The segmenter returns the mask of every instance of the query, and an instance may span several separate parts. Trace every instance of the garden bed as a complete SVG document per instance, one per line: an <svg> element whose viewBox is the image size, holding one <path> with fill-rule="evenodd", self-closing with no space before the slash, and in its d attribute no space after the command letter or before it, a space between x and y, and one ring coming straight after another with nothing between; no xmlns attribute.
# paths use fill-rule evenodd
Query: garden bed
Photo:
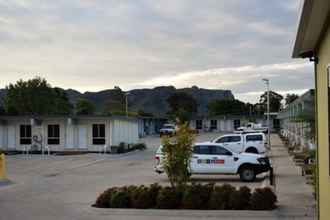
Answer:
<svg viewBox="0 0 330 220"><path fill-rule="evenodd" d="M99 195L93 207L104 208L121 208L144 209L184 209L207 210L272 210L276 208L277 198L271 188L257 188L252 193L251 189L245 186L238 189L230 185L226 184L219 186L212 184L200 185L202 184L196 184L188 185L179 189L166 186L164 187L157 184L153 184L149 186L135 186L113 187L106 190Z"/></svg>

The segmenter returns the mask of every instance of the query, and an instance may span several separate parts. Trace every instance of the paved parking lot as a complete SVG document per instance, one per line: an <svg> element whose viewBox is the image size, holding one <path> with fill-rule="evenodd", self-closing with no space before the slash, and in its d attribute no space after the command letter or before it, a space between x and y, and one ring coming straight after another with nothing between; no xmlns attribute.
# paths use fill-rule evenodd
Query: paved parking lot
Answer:
<svg viewBox="0 0 330 220"><path fill-rule="evenodd" d="M153 170L155 152L160 143L160 138L155 136L140 139L147 144L148 148L146 151L138 152L132 152L120 155L111 155L89 154L70 156L57 156L43 157L39 155L31 155L27 156L21 155L10 156L7 158L8 166L7 164L9 178L17 184L34 180L42 181L44 179L51 179L53 185L57 182L61 185L65 185L66 182L73 183L82 179L86 182L86 187L93 186L105 187L117 185L138 184L150 184L156 182L163 184L168 184L167 176L156 174ZM208 182L213 181L221 183L230 183L238 186L247 184L241 182L238 176L226 175L207 176L201 175L193 175L192 181ZM210 133L197 136L197 142L210 140L221 134ZM256 182L249 184L252 187L259 187L263 179L259 177Z"/></svg>
<svg viewBox="0 0 330 220"><path fill-rule="evenodd" d="M46 219L109 219L109 214L103 213L103 211L96 213L95 209L89 206L95 201L96 195L111 186L116 186L132 184L149 184L157 182L163 184L169 184L165 175L159 175L153 172L154 160L154 154L160 143L159 137L149 137L141 140L147 144L148 148L146 151L140 151L119 155L107 155L89 154L73 156L52 156L43 158L39 155L32 155L28 157L21 155L7 156L7 168L8 176L13 183L5 186L0 186L0 220L10 220L23 219L27 220ZM239 181L239 176L193 176L192 181L205 182L214 181L218 183L229 183L238 186L246 184ZM209 140L219 135L212 133L197 136L197 141L204 141ZM248 184L252 188L261 186L263 178L259 178L255 183ZM133 213L131 217L135 217Z"/></svg>

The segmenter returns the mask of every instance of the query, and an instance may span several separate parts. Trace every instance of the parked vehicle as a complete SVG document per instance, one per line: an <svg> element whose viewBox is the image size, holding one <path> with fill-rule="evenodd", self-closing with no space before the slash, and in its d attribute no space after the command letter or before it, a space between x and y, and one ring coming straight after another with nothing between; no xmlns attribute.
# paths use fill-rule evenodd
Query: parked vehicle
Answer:
<svg viewBox="0 0 330 220"><path fill-rule="evenodd" d="M235 133L240 132L261 132L265 134L268 133L268 127L263 127L261 124L251 123L252 122L248 123L244 126L238 127L235 131Z"/></svg>
<svg viewBox="0 0 330 220"><path fill-rule="evenodd" d="M162 128L160 130L160 136L165 135L169 135L171 136L175 134L176 132L176 126L173 124L164 124Z"/></svg>
<svg viewBox="0 0 330 220"><path fill-rule="evenodd" d="M193 152L190 164L189 170L190 174L226 174L239 175L241 180L246 182L250 182L254 181L257 175L272 170L272 166L269 158L264 155L247 153L236 153L225 147L221 144L209 142L203 143L196 143L193 147ZM160 174L164 172L162 164L163 156L162 150L162 146L160 146L156 153L155 157L156 161L155 171Z"/></svg>
<svg viewBox="0 0 330 220"><path fill-rule="evenodd" d="M233 134L229 134L221 136L211 141L214 143L219 143L233 151L237 153L245 152L248 153L262 154L266 152L265 144L266 142L266 138L265 134L258 132L260 133L251 133L247 132L249 133Z"/></svg>

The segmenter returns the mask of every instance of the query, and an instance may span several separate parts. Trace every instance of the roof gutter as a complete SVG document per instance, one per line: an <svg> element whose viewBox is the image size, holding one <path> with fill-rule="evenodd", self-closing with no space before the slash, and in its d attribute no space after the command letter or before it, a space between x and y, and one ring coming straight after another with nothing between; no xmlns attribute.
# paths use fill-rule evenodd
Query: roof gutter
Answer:
<svg viewBox="0 0 330 220"><path fill-rule="evenodd" d="M314 1L308 0L304 0L303 3L303 4L300 10L300 14L296 37L293 51L292 58L302 58L301 54L306 53L310 53L310 51L306 51L302 53L301 53L300 49L302 46L304 40L305 32L306 34L308 24L310 19L310 15L312 11Z"/></svg>

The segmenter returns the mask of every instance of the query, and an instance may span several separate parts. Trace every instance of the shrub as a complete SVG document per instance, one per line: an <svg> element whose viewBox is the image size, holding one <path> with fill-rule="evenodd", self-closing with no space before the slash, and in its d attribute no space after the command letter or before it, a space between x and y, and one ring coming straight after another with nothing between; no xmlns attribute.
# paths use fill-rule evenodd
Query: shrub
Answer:
<svg viewBox="0 0 330 220"><path fill-rule="evenodd" d="M200 209L204 210L209 209L214 209L218 210L225 209L244 210L248 209L259 210L270 210L276 208L277 197L270 188L261 188L257 189L251 194L251 190L247 187L240 187L237 191L233 186L226 184L219 186L215 186L212 184L203 185L199 184L186 185L185 187L176 188L172 187L162 187L157 184L153 184L147 187L143 185L139 186L117 187L109 188L99 195L93 207L106 208L131 208L146 209L150 208L167 209L178 209L182 208L187 209Z"/></svg>
<svg viewBox="0 0 330 220"><path fill-rule="evenodd" d="M117 153L125 153L126 151L126 144L123 142L121 142L118 147Z"/></svg>
<svg viewBox="0 0 330 220"><path fill-rule="evenodd" d="M182 207L186 209L207 209L208 207L208 203L210 196L210 195L213 190L214 185L212 184L204 185L196 184L198 185L193 184L192 186L187 186L185 191L184 192L182 200Z"/></svg>
<svg viewBox="0 0 330 220"><path fill-rule="evenodd" d="M150 196L149 188L144 186L139 186L135 191L131 193L131 198L132 206L133 208L142 209L146 209L151 208L154 204L154 200Z"/></svg>
<svg viewBox="0 0 330 220"><path fill-rule="evenodd" d="M155 184L151 184L148 191L149 191L149 195L151 202L152 200L152 204L151 208L155 208L157 201L157 197L159 193L159 191L163 188L156 183Z"/></svg>
<svg viewBox="0 0 330 220"><path fill-rule="evenodd" d="M162 163L164 170L168 177L172 187L180 188L185 187L190 177L188 167L189 166L192 153L192 146L194 139L194 135L190 133L190 130L187 123L185 124L180 124L178 129L174 138L166 138L166 137L162 139L162 152L164 156Z"/></svg>
<svg viewBox="0 0 330 220"><path fill-rule="evenodd" d="M178 208L181 202L182 193L179 192L172 187L165 187L161 189L160 189L159 193L158 193L156 206L160 209L173 209Z"/></svg>
<svg viewBox="0 0 330 220"><path fill-rule="evenodd" d="M147 148L145 144L143 143L136 143L138 144L134 144L132 148L132 149L136 150L134 149L139 150L145 150Z"/></svg>
<svg viewBox="0 0 330 220"><path fill-rule="evenodd" d="M93 205L94 207L103 208L109 208L111 207L110 202L111 202L111 198L114 192L115 192L115 188L110 188L104 191L104 192L100 194L96 200L95 204Z"/></svg>
<svg viewBox="0 0 330 220"><path fill-rule="evenodd" d="M231 209L229 202L229 200L231 195L235 190L236 189L232 186L228 184L225 184L221 186L215 186L210 198L209 203L209 209L214 209L218 210L219 209Z"/></svg>
<svg viewBox="0 0 330 220"><path fill-rule="evenodd" d="M271 210L275 208L276 208L277 197L276 196L272 190L272 189L269 188L268 187L264 188L259 188L254 191L251 197L251 208L254 210Z"/></svg>
<svg viewBox="0 0 330 220"><path fill-rule="evenodd" d="M249 209L250 202L251 196L251 191L249 187L243 186L244 187L240 187L239 190L232 192L229 199L229 207L230 207L235 210L240 210Z"/></svg>
<svg viewBox="0 0 330 220"><path fill-rule="evenodd" d="M130 198L129 194L127 190L122 190L114 192L112 196L111 197L111 208L129 208L130 206Z"/></svg>

